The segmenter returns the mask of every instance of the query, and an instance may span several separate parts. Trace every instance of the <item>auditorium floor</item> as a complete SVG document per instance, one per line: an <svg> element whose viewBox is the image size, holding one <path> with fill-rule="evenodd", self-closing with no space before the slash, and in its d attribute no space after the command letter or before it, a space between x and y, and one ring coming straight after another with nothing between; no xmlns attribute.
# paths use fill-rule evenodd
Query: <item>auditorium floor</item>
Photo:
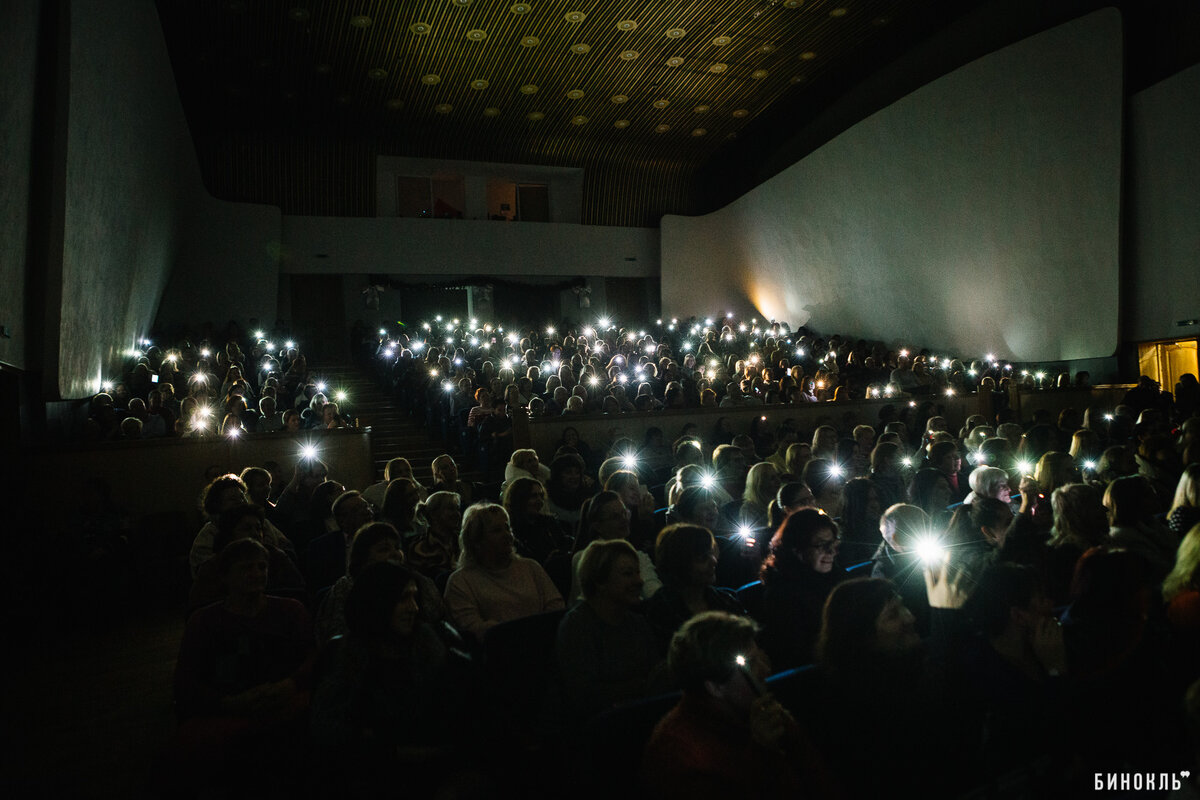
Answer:
<svg viewBox="0 0 1200 800"><path fill-rule="evenodd" d="M6 658L15 675L4 681L5 759L12 759L3 772L3 794L8 797L145 797L153 757L174 732L170 685L183 627L181 616L164 614L105 626L85 626L21 648L10 638Z"/></svg>

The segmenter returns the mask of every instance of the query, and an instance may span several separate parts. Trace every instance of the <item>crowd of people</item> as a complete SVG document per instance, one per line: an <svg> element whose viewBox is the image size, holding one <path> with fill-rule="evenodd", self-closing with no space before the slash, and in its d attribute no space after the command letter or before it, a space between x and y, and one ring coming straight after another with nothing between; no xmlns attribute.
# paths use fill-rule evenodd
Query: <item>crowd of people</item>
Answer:
<svg viewBox="0 0 1200 800"><path fill-rule="evenodd" d="M396 458L373 487L338 484L337 465L303 458L286 484L258 465L214 479L203 493L206 523L193 544L193 602L175 676L181 734L169 755L191 781L219 782L252 759L266 784L309 779L365 788L397 780L419 792L481 796L496 786L536 785L571 761L597 720L666 691L682 694L649 735L638 764L605 765L634 777L648 796L877 796L887 791L949 797L975 790L1049 797L1091 790L1099 776L1136 774L1139 786L1196 786L1200 679L1200 452L1194 376L1167 394L1146 378L1116 408L1068 408L1022 420L1006 405L1004 381L1062 383L990 358L962 362L747 321L723 325L667 322L659 335L598 327L518 334L450 322L413 333L388 329L360 340L384 386L434 426L450 425L463 452L503 476L499 498L461 479L449 452L435 461L433 485L421 486L407 461ZM809 388L847 397L892 396L875 425L805 430L792 419L739 432L713 412L713 427L587 443L570 427L548 459L511 443L512 415L599 413L760 403L808 403ZM557 627L537 705L543 773L518 779L506 765L519 748L489 680L490 643L516 623L550 617ZM976 390L989 400L956 431L936 412L938 392ZM277 382L297 401L311 386L299 380ZM588 794L587 775L578 775L563 794Z"/></svg>

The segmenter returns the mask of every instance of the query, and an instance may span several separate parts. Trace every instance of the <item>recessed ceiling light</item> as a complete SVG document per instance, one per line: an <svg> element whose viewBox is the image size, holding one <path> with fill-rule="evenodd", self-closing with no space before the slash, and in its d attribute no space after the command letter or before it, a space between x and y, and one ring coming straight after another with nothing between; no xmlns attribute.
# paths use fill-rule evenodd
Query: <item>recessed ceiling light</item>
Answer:
<svg viewBox="0 0 1200 800"><path fill-rule="evenodd" d="M493 107L488 107L483 110L483 114L486 116L493 117L498 116L501 112L499 108Z"/></svg>
<svg viewBox="0 0 1200 800"><path fill-rule="evenodd" d="M628 127L630 123L630 121L626 119L619 119L614 122L614 127L621 129Z"/></svg>
<svg viewBox="0 0 1200 800"><path fill-rule="evenodd" d="M750 77L756 80L760 80L768 76L768 71L764 69L759 69L752 72Z"/></svg>
<svg viewBox="0 0 1200 800"><path fill-rule="evenodd" d="M707 113L711 108L707 105L697 105L694 109L694 113Z"/></svg>
<svg viewBox="0 0 1200 800"><path fill-rule="evenodd" d="M726 46L731 42L731 38L728 36L718 36L711 40L711 44L715 46Z"/></svg>
<svg viewBox="0 0 1200 800"><path fill-rule="evenodd" d="M684 59L679 56L668 58L665 62L667 66L672 67L678 67L684 63Z"/></svg>
<svg viewBox="0 0 1200 800"><path fill-rule="evenodd" d="M670 130L670 126L666 124L660 124L654 129L656 133L664 133Z"/></svg>
<svg viewBox="0 0 1200 800"><path fill-rule="evenodd" d="M574 125L581 125L585 124L589 121L587 116L579 115L572 118L571 123Z"/></svg>
<svg viewBox="0 0 1200 800"><path fill-rule="evenodd" d="M514 14L524 14L528 13L532 10L532 6L527 3L517 3L510 7L510 11Z"/></svg>
<svg viewBox="0 0 1200 800"><path fill-rule="evenodd" d="M370 17L363 15L355 15L350 18L349 23L351 26L359 28L366 28L371 26L373 21Z"/></svg>
<svg viewBox="0 0 1200 800"><path fill-rule="evenodd" d="M538 111L534 111L527 114L527 118L532 121L538 121L542 120L545 116L543 112Z"/></svg>
<svg viewBox="0 0 1200 800"><path fill-rule="evenodd" d="M618 22L616 25L617 29L626 32L630 32L636 30L639 24L634 20L630 19L626 19Z"/></svg>
<svg viewBox="0 0 1200 800"><path fill-rule="evenodd" d="M373 79L379 80L387 77L387 70L380 68L373 68L368 71L368 76Z"/></svg>
<svg viewBox="0 0 1200 800"><path fill-rule="evenodd" d="M435 85L439 83L441 79L439 75L435 74L427 74L421 77L421 82L426 85Z"/></svg>
<svg viewBox="0 0 1200 800"><path fill-rule="evenodd" d="M438 105L434 107L435 112L441 114L448 114L452 109L452 105L443 103Z"/></svg>
<svg viewBox="0 0 1200 800"><path fill-rule="evenodd" d="M489 85L488 80L484 79L476 79L471 82L470 85L471 89L480 90L486 89Z"/></svg>
<svg viewBox="0 0 1200 800"><path fill-rule="evenodd" d="M723 63L718 62L713 64L709 66L709 71L715 73L723 73L728 69L728 65Z"/></svg>
<svg viewBox="0 0 1200 800"><path fill-rule="evenodd" d="M573 45L569 48L572 53L579 54L587 54L590 50L590 46L585 43L578 43Z"/></svg>
<svg viewBox="0 0 1200 800"><path fill-rule="evenodd" d="M466 38L471 41L482 41L486 39L488 35L487 32L481 29L471 29L465 34Z"/></svg>
<svg viewBox="0 0 1200 800"><path fill-rule="evenodd" d="M578 11L573 11L565 14L564 19L569 23L577 24L582 22L586 19L587 15L586 13Z"/></svg>
<svg viewBox="0 0 1200 800"><path fill-rule="evenodd" d="M732 116L735 118L743 118L749 115L748 110L744 109L737 109L732 112Z"/></svg>
<svg viewBox="0 0 1200 800"><path fill-rule="evenodd" d="M540 42L540 38L533 36L525 36L520 41L520 45L527 48L539 46Z"/></svg>
<svg viewBox="0 0 1200 800"><path fill-rule="evenodd" d="M639 55L638 51L628 50L620 53L619 58L623 60L630 61L636 59Z"/></svg>
<svg viewBox="0 0 1200 800"><path fill-rule="evenodd" d="M527 84L522 86L518 89L522 94L531 95L538 91L538 86L533 84Z"/></svg>
<svg viewBox="0 0 1200 800"><path fill-rule="evenodd" d="M305 21L309 19L311 15L309 10L306 8L297 7L289 9L288 14L289 18L295 21Z"/></svg>
<svg viewBox="0 0 1200 800"><path fill-rule="evenodd" d="M665 34L667 38L676 39L684 37L686 34L686 30L682 28L674 28L666 30Z"/></svg>
<svg viewBox="0 0 1200 800"><path fill-rule="evenodd" d="M801 75L795 75L788 81L792 84L797 84L802 82L805 80L805 76Z"/></svg>
<svg viewBox="0 0 1200 800"><path fill-rule="evenodd" d="M669 105L670 101L664 98L656 99L652 104L654 108L660 109L664 109Z"/></svg>
<svg viewBox="0 0 1200 800"><path fill-rule="evenodd" d="M808 51L801 53L800 58L803 60L812 60L816 58L816 53L812 51Z"/></svg>
<svg viewBox="0 0 1200 800"><path fill-rule="evenodd" d="M622 94L612 95L611 100L613 103L620 104L627 102L628 97Z"/></svg>
<svg viewBox="0 0 1200 800"><path fill-rule="evenodd" d="M784 0L783 5L784 8L794 9L800 7L802 4L802 0Z"/></svg>
<svg viewBox="0 0 1200 800"><path fill-rule="evenodd" d="M453 4L460 7L465 7L471 4L472 0L452 0Z"/></svg>
<svg viewBox="0 0 1200 800"><path fill-rule="evenodd" d="M425 35L431 32L432 28L428 23L422 22L415 22L409 26L410 32L416 35Z"/></svg>
<svg viewBox="0 0 1200 800"><path fill-rule="evenodd" d="M573 89L566 92L566 96L568 99L575 100L582 99L585 95L584 91L579 89Z"/></svg>
<svg viewBox="0 0 1200 800"><path fill-rule="evenodd" d="M703 128L695 128L690 134L694 137L698 137L706 135L707 131Z"/></svg>
<svg viewBox="0 0 1200 800"><path fill-rule="evenodd" d="M847 13L847 9L843 7L833 8L829 13L829 16L834 18L841 17L845 16Z"/></svg>
<svg viewBox="0 0 1200 800"><path fill-rule="evenodd" d="M765 43L759 47L757 51L764 53L772 53L775 49L775 45L771 43Z"/></svg>
<svg viewBox="0 0 1200 800"><path fill-rule="evenodd" d="M405 104L404 100L399 98L391 98L386 103L387 108L394 110L399 110L403 108Z"/></svg>

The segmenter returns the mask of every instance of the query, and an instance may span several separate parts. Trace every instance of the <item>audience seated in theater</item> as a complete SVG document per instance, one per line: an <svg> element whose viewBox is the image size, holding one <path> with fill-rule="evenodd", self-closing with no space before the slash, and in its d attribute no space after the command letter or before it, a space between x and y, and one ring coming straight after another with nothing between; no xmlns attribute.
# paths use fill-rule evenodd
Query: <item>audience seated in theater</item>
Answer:
<svg viewBox="0 0 1200 800"><path fill-rule="evenodd" d="M844 570L835 565L841 540L836 522L817 508L802 508L790 513L770 541L770 553L762 568L763 594L758 615L763 628L760 641L776 669L786 669L812 663L815 644L820 628L821 611L830 592L845 576Z"/></svg>
<svg viewBox="0 0 1200 800"><path fill-rule="evenodd" d="M193 611L221 599L225 594L224 577L217 555L232 543L244 539L253 539L264 546L269 556L267 591L273 595L301 598L304 593L305 581L298 567L285 552L267 540L265 534L265 518L261 507L248 503L242 503L221 511L212 543L214 556L200 565L189 593L189 610Z"/></svg>
<svg viewBox="0 0 1200 800"><path fill-rule="evenodd" d="M582 594L578 573L582 552L592 541L614 539L631 540L630 511L618 493L610 491L603 491L592 497L584 506L579 533L575 539L572 560L572 582L569 597L571 603L581 598ZM650 598L662 584L650 558L644 551L637 549L640 571L643 582L643 599Z"/></svg>
<svg viewBox="0 0 1200 800"><path fill-rule="evenodd" d="M400 547L400 536L390 524L377 522L368 522L357 529L352 539L345 573L332 586L319 607L315 624L316 643L320 645L335 637L346 635L345 604L356 579L367 566L383 561L390 561L401 564L406 562ZM436 624L447 617L442 597L431 579L414 571L414 580L418 586L422 620Z"/></svg>
<svg viewBox="0 0 1200 800"><path fill-rule="evenodd" d="M652 671L661 659L652 630L645 617L635 611L641 600L643 582L640 574L638 554L626 540L594 540L582 553L579 570L583 599L566 613L559 626L555 651L559 678L563 687L565 709L568 720L578 723L620 702L648 695Z"/></svg>
<svg viewBox="0 0 1200 800"><path fill-rule="evenodd" d="M518 556L514 550L514 540L508 516L503 507L493 504L477 504L467 509L463 519L460 566L448 579L444 599L453 621L463 631L481 642L486 631L499 623L565 607L563 599L543 568L535 561Z"/></svg>
<svg viewBox="0 0 1200 800"><path fill-rule="evenodd" d="M428 527L423 536L408 540L405 553L408 565L429 577L437 579L439 575L447 575L454 570L460 556L459 536L462 522L462 502L459 494L448 491L434 491L419 508L419 515L427 521Z"/></svg>
<svg viewBox="0 0 1200 800"><path fill-rule="evenodd" d="M463 507L468 506L472 503L474 495L473 489L471 485L460 480L458 466L450 454L443 454L432 460L431 465L433 484L428 492L448 491L457 494Z"/></svg>
<svg viewBox="0 0 1200 800"><path fill-rule="evenodd" d="M720 553L712 531L700 525L684 522L666 526L658 534L655 552L655 565L663 585L646 601L644 611L663 653L675 632L690 618L705 611L723 611L738 614L746 613L731 590L714 587ZM700 494L703 490L697 487L687 491ZM685 492L686 502L691 499Z"/></svg>
<svg viewBox="0 0 1200 800"><path fill-rule="evenodd" d="M299 460L296 464L292 479L280 494L276 502L276 514L279 520L278 525L290 537L302 526L309 521L309 506L311 497L315 489L326 480L328 473L328 466L319 459L306 457Z"/></svg>
<svg viewBox="0 0 1200 800"><path fill-rule="evenodd" d="M237 778L240 785L256 785L298 767L292 759L302 745L302 721L308 705L313 649L309 614L298 600L267 596L269 554L261 543L252 538L233 541L220 555L216 565L226 588L225 598L192 614L184 631L175 671L174 694L177 714L183 723L177 738L177 758L190 790Z"/></svg>
<svg viewBox="0 0 1200 800"><path fill-rule="evenodd" d="M586 467L583 457L574 453L563 453L552 460L550 466L550 477L546 484L548 500L546 509L573 532L578 526L584 502L596 492L595 481L585 473Z"/></svg>
<svg viewBox="0 0 1200 800"><path fill-rule="evenodd" d="M569 555L571 548L571 538L565 527L553 516L546 513L546 491L541 482L532 477L521 476L511 479L504 490L502 504L509 515L518 555L533 559L544 566L552 557Z"/></svg>
<svg viewBox="0 0 1200 800"><path fill-rule="evenodd" d="M311 540L305 552L304 564L307 583L314 595L331 586L345 574L351 545L356 531L374 519L374 514L370 506L356 490L341 492L333 501L331 510L333 523L331 530Z"/></svg>
<svg viewBox="0 0 1200 800"><path fill-rule="evenodd" d="M249 502L245 485L237 475L228 474L218 477L207 484L201 495L201 509L206 521L193 541L189 554L189 563L193 579L202 564L213 556L213 540L217 531L217 520L223 511Z"/></svg>
<svg viewBox="0 0 1200 800"><path fill-rule="evenodd" d="M406 478L417 485L421 501L426 497L426 491L415 479L413 469L408 459L401 457L391 458L385 465L383 480L372 485L363 490L363 497L379 512L383 507L386 491L391 482L399 478Z"/></svg>
<svg viewBox="0 0 1200 800"><path fill-rule="evenodd" d="M363 568L345 600L346 637L331 655L329 668L313 695L310 727L314 741L337 766L330 768L340 790L377 792L399 784L415 796L434 796L458 766L465 740L471 739L473 688L463 642L448 624L426 622L417 575L403 566L386 559Z"/></svg>
<svg viewBox="0 0 1200 800"><path fill-rule="evenodd" d="M672 676L684 691L679 703L657 724L643 754L642 780L647 796L704 800L735 797L837 796L838 791L810 742L790 714L763 689L762 682L770 672L769 661L755 643L756 625L747 618L715 611L693 617L676 634L669 646L668 663Z"/></svg>

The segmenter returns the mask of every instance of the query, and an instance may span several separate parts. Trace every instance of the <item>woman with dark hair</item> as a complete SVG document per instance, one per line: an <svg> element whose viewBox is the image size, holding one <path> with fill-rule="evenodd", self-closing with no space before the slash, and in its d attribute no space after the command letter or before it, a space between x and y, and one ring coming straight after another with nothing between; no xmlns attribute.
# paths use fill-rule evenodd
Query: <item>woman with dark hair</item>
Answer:
<svg viewBox="0 0 1200 800"><path fill-rule="evenodd" d="M716 581L719 550L711 530L697 525L684 523L668 525L657 536L655 562L663 586L645 603L645 613L664 651L671 637L692 616L705 611L716 610L744 614L744 610L731 591L713 587Z"/></svg>
<svg viewBox="0 0 1200 800"><path fill-rule="evenodd" d="M906 495L902 473L901 450L899 445L893 442L880 441L873 448L870 459L871 479L880 494L880 503L883 509L905 501Z"/></svg>
<svg viewBox="0 0 1200 800"><path fill-rule="evenodd" d="M951 500L951 488L949 482L941 471L932 467L919 469L909 486L909 502L925 511L935 526L948 520L949 515L947 508Z"/></svg>
<svg viewBox="0 0 1200 800"><path fill-rule="evenodd" d="M870 559L880 544L881 538L879 523L884 507L881 503L879 490L868 477L856 477L847 482L844 489L844 503L841 520L843 542L841 554L843 563L847 565L856 564Z"/></svg>
<svg viewBox="0 0 1200 800"><path fill-rule="evenodd" d="M546 485L548 500L547 505L549 512L573 531L578 526L583 503L596 492L595 482L585 475L585 461L581 456L574 454L561 454L552 460L550 466L550 477Z"/></svg>
<svg viewBox="0 0 1200 800"><path fill-rule="evenodd" d="M398 477L391 481L385 491L383 504L380 513L381 520L389 523L399 532L404 541L420 539L427 531L429 525L419 516L418 511L422 498L420 488L416 482L408 478Z"/></svg>
<svg viewBox="0 0 1200 800"><path fill-rule="evenodd" d="M365 566L355 581L345 603L346 638L333 652L328 672L313 697L310 730L318 744L335 752L342 766L336 779L358 789L377 789L396 778L397 759L402 764L406 790L430 796L445 778L451 746L461 737L462 714L470 698L468 675L461 638L444 623L433 625L423 619L416 573L389 560Z"/></svg>
<svg viewBox="0 0 1200 800"><path fill-rule="evenodd" d="M332 586L318 610L315 628L317 645L323 644L334 637L346 634L345 604L358 575L370 565L385 561L403 564L405 560L399 533L389 523L373 522L362 526L354 534L348 557L346 573ZM426 576L414 571L414 578L419 588L423 618L432 624L447 618L445 605L433 581Z"/></svg>
<svg viewBox="0 0 1200 800"><path fill-rule="evenodd" d="M834 566L841 540L837 523L825 513L816 508L801 508L787 517L770 541L770 554L764 563L761 574L764 590L760 615L763 628L761 642L776 669L785 669L812 663L814 646L820 627L821 610L829 593L844 576L844 571Z"/></svg>
<svg viewBox="0 0 1200 800"><path fill-rule="evenodd" d="M801 481L813 491L814 505L833 518L840 516L844 503L845 471L832 460L815 458L806 464L801 476Z"/></svg>
<svg viewBox="0 0 1200 800"><path fill-rule="evenodd" d="M519 477L512 480L505 489L502 504L510 516L518 554L536 560L544 566L553 555L570 552L570 538L559 521L545 512L546 490L539 481L530 477Z"/></svg>

